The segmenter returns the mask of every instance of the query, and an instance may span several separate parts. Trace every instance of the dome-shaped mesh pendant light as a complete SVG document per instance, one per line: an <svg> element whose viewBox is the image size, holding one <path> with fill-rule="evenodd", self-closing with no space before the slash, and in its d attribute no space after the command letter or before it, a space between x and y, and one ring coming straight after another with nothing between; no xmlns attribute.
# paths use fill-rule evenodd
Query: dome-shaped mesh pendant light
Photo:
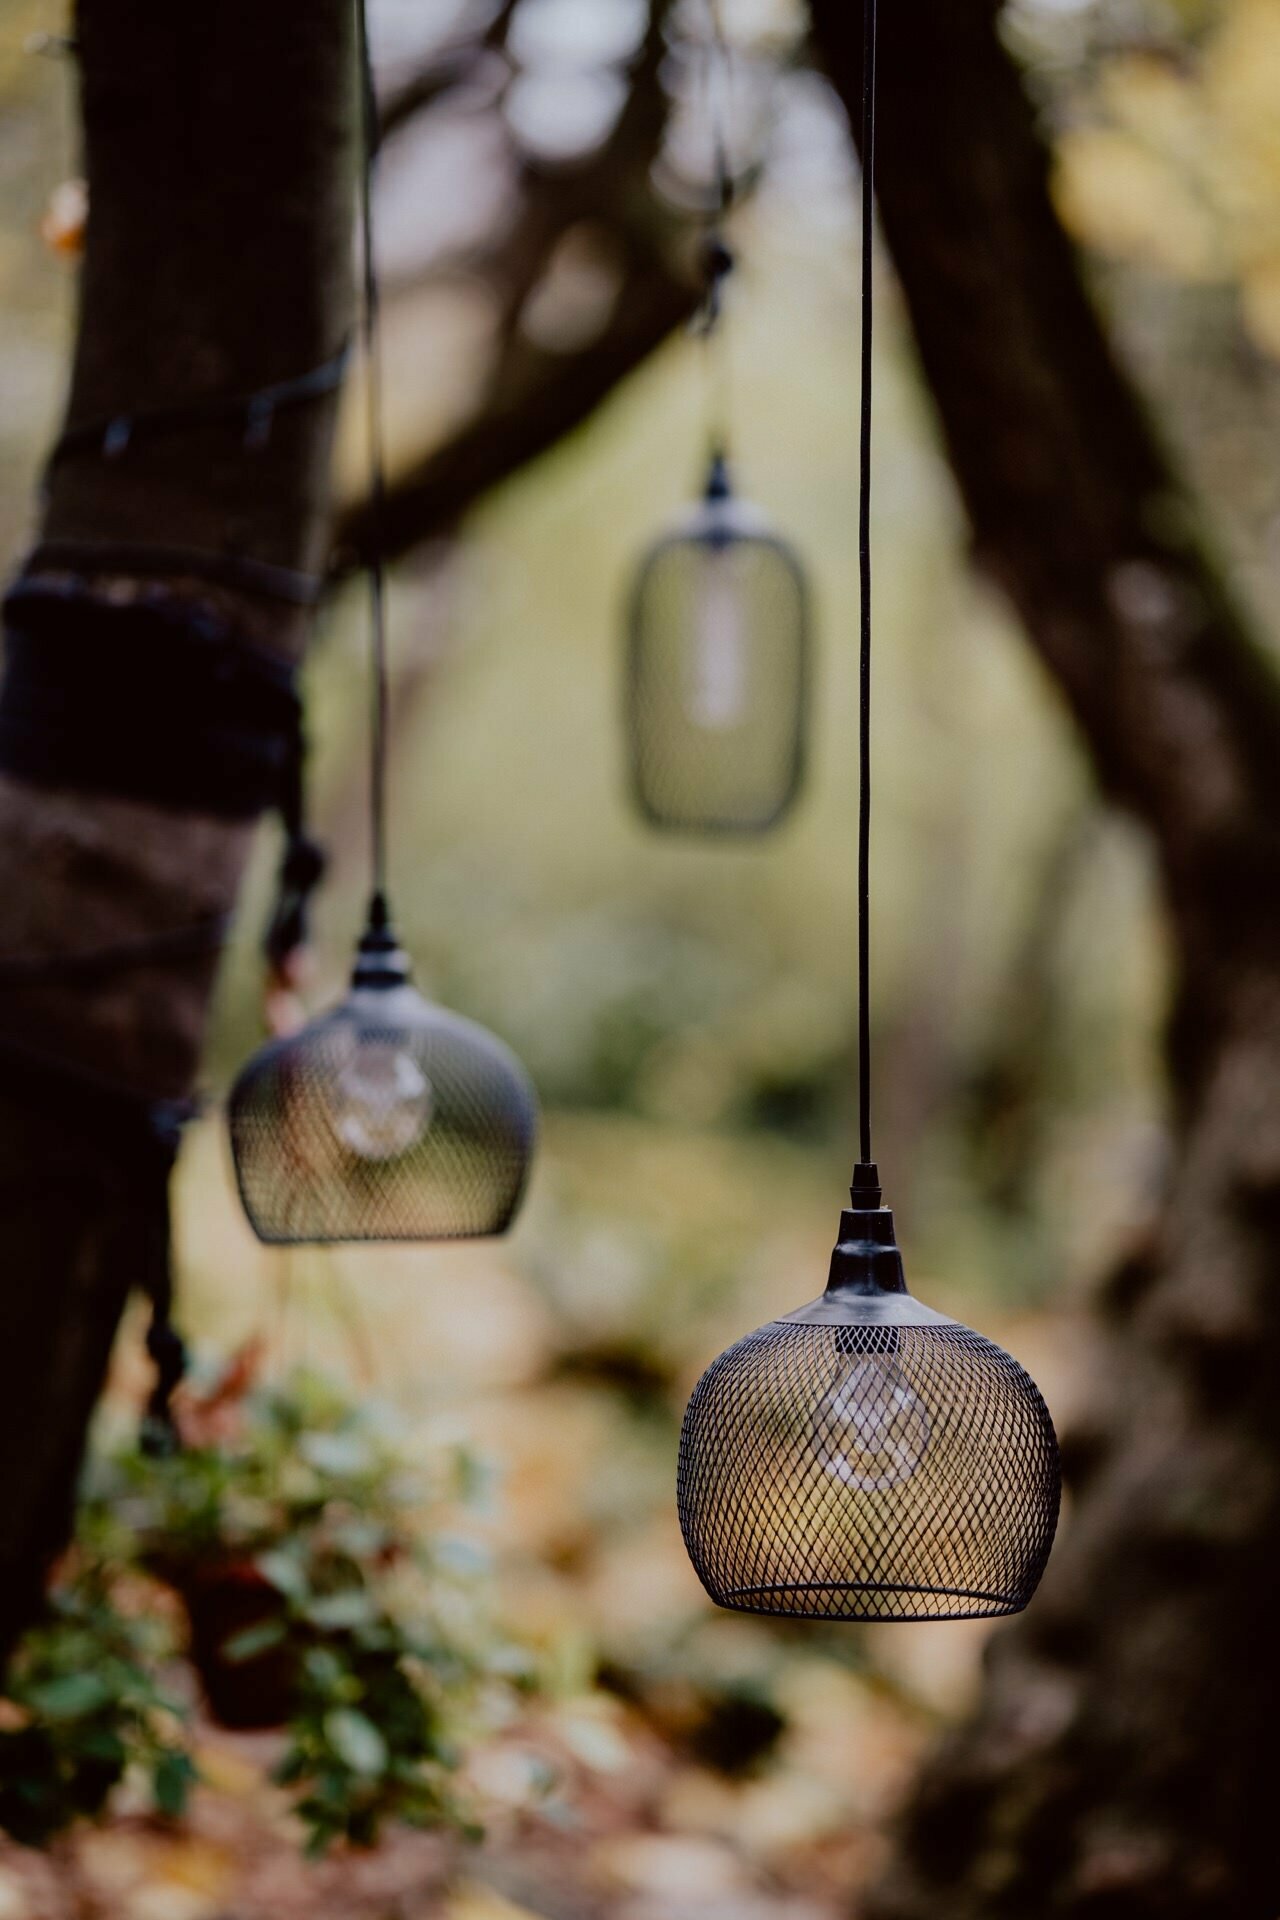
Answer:
<svg viewBox="0 0 1280 1920"><path fill-rule="evenodd" d="M655 544L642 564L633 590L627 670L626 718L633 790L640 812L656 827L706 832L760 833L782 821L803 781L809 681L810 626L805 575L793 551L757 510L734 497L724 457L712 457L703 501Z"/></svg>
<svg viewBox="0 0 1280 1920"><path fill-rule="evenodd" d="M1037 1388L1019 1364L989 1340L919 1303L906 1290L889 1209L860 1203L874 1196L855 1190L853 1208L844 1212L826 1293L816 1301L748 1336L714 1362L697 1386L686 1412L679 1452L678 1501L686 1545L704 1587L719 1605L734 1610L821 1619L874 1621L973 1618L1018 1612L1034 1594L1052 1546L1059 1505L1058 1453L1051 1418Z"/></svg>
<svg viewBox="0 0 1280 1920"><path fill-rule="evenodd" d="M861 599L859 891L859 1022L860 1156L823 1297L741 1340L713 1363L692 1393L681 1433L676 1495L685 1543L705 1590L721 1606L740 1611L827 1620L888 1621L971 1618L1016 1613L1028 1604L1042 1575L1054 1539L1060 1499L1060 1467L1053 1424L1037 1388L1016 1361L984 1337L920 1304L909 1293L871 1150L870 1103L869 903L871 579L870 554L872 268L875 0L864 0L863 283L860 524Z"/></svg>
<svg viewBox="0 0 1280 1920"><path fill-rule="evenodd" d="M695 508L660 537L640 563L630 599L624 709L631 787L636 806L649 825L679 832L759 834L781 823L799 794L804 776L810 676L810 615L805 573L795 552L759 511L734 495L726 453L727 369L722 313L724 283L734 264L720 229L733 191L722 97L728 78L728 53L715 0L706 0L711 23L708 49L717 186L716 209L704 246L707 293L700 323L707 357L711 452L703 497Z"/></svg>
<svg viewBox="0 0 1280 1920"><path fill-rule="evenodd" d="M372 817L374 892L348 995L296 1034L266 1045L246 1065L229 1096L229 1127L238 1187L248 1218L259 1238L273 1244L444 1240L500 1234L511 1221L522 1197L536 1133L536 1097L522 1065L498 1039L468 1020L429 1004L410 983L409 965L392 932L385 887L386 632L381 541L384 496L376 283L371 232L371 176L377 124L364 6L357 0L365 135L362 175L362 223L374 554L369 565L373 638Z"/></svg>
<svg viewBox="0 0 1280 1920"><path fill-rule="evenodd" d="M233 1090L228 1111L240 1196L258 1238L273 1244L370 1241L420 1241L494 1235L507 1229L522 1196L536 1132L536 1101L527 1075L511 1051L482 1027L427 1002L410 984L408 965L388 928L374 924L363 937L348 996L297 1034L266 1046L247 1064Z"/></svg>

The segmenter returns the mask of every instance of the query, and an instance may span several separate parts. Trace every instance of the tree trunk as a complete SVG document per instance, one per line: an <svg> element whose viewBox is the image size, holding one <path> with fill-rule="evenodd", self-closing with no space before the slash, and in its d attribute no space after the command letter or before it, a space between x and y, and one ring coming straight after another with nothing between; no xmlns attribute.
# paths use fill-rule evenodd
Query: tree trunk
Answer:
<svg viewBox="0 0 1280 1920"><path fill-rule="evenodd" d="M151 0L81 0L77 29L91 211L66 432L49 471L39 541L23 576L66 591L60 622L84 648L117 647L118 672L159 751L198 727L201 715L172 710L137 674L131 622L159 608L176 648L214 624L275 662L296 662L309 628L308 581L325 553L329 462L339 354L349 326L353 23L351 0L223 0L214 8ZM234 902L252 828L231 809L158 803L141 766L120 798L87 771L50 781L0 772L0 1162L7 1200L0 1226L0 1647L36 1604L47 1562L64 1540L84 1434L128 1289L144 1268L151 1101L187 1096L195 1074L217 956L215 930ZM325 366L331 370L311 394L250 407L245 398ZM67 961L101 953L97 968Z"/></svg>
<svg viewBox="0 0 1280 1920"><path fill-rule="evenodd" d="M1047 159L1017 73L998 41L996 0L899 0L881 11L879 209L982 565L1004 587L1075 717L1105 793L1150 829L1177 971L1167 1053L1176 1152L1160 1221L1101 1293L1092 1411L1066 1443L1071 1518L1032 1611L992 1642L981 1709L929 1765L909 1808L894 1864L866 1912L877 1920L1024 1920L1052 1914L1099 1920L1275 1920L1280 1872L1269 1830L1269 1746L1280 1703L1280 1650L1272 1624L1280 1525L1280 686L1194 541L1192 516L1094 314L1049 199ZM833 78L857 120L860 19L842 0L813 0L815 31Z"/></svg>

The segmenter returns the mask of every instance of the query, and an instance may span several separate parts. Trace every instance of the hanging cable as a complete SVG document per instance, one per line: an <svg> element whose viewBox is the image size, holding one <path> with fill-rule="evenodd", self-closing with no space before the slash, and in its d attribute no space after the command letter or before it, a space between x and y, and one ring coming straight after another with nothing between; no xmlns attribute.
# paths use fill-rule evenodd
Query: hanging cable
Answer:
<svg viewBox="0 0 1280 1920"><path fill-rule="evenodd" d="M374 170L379 143L379 121L368 25L367 0L356 0L361 108L360 218L363 291L363 339L365 359L371 536L368 566L372 636L372 694L370 767L373 893L370 909L371 925L386 925L386 774L388 691L385 570L386 495L379 304L372 212Z"/></svg>
<svg viewBox="0 0 1280 1920"><path fill-rule="evenodd" d="M707 36L705 59L707 113L712 142L713 197L702 245L702 266L707 292L697 325L705 344L707 359L707 426L708 448L713 474L727 459L727 422L730 410L728 354L722 326L725 283L735 267L735 259L724 232L734 196L729 140L730 54L718 0L707 0Z"/></svg>
<svg viewBox="0 0 1280 1920"><path fill-rule="evenodd" d="M176 403L140 408L66 426L53 446L47 462L49 470L73 454L94 453L108 460L121 458L139 442L165 436L181 436L199 428L225 423L240 431L245 448L257 452L269 444L276 415L331 396L342 385L349 355L346 343L320 366L249 391L208 392Z"/></svg>
<svg viewBox="0 0 1280 1920"><path fill-rule="evenodd" d="M861 111L862 208L861 219L861 352L859 529L860 599L860 727L858 868L859 1165L854 1176L855 1204L879 1186L872 1156L870 1032L870 844L871 785L870 746L872 603L871 526L872 438L873 254L875 205L876 63L876 0L863 0L864 38Z"/></svg>

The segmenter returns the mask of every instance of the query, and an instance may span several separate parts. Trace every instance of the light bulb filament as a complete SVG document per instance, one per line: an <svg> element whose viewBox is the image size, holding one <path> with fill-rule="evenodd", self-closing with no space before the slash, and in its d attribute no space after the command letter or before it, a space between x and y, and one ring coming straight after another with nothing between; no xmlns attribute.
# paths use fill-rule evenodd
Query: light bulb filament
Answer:
<svg viewBox="0 0 1280 1920"><path fill-rule="evenodd" d="M397 1157L416 1145L431 1123L435 1097L430 1081L411 1051L399 1044L396 1035L379 1032L353 1035L350 1052L335 1076L332 1110L334 1129L343 1145L358 1158L377 1162Z"/></svg>
<svg viewBox="0 0 1280 1920"><path fill-rule="evenodd" d="M714 553L705 558L696 602L687 707L690 717L697 726L710 731L728 731L741 725L747 713L749 619L728 553Z"/></svg>
<svg viewBox="0 0 1280 1920"><path fill-rule="evenodd" d="M885 1490L905 1482L916 1472L927 1451L932 1430L928 1412L893 1359L885 1355L861 1355L842 1362L813 1419L812 1445L826 1475L853 1490Z"/></svg>

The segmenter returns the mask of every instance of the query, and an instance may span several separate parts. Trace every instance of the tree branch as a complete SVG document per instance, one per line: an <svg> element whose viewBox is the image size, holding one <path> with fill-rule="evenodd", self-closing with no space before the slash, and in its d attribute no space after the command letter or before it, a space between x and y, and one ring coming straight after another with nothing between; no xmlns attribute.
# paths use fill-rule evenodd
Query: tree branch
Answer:
<svg viewBox="0 0 1280 1920"><path fill-rule="evenodd" d="M623 281L610 325L587 348L560 355L518 342L511 343L483 407L456 435L421 461L391 487L384 513L384 548L390 556L402 555L451 526L484 495L583 424L616 387L650 355L693 312L698 296L689 284L640 265ZM371 534L367 505L361 503L343 515L337 528L335 570L345 572L367 556Z"/></svg>
<svg viewBox="0 0 1280 1920"><path fill-rule="evenodd" d="M529 163L520 182L520 212L494 247L468 263L468 271L495 291L499 310L497 358L469 420L448 441L432 449L391 484L385 518L385 547L391 557L403 553L455 523L477 499L586 420L611 391L694 312L703 294L692 244L692 223L658 199L649 177L661 147L671 106L661 75L670 0L656 0L625 104L608 138L595 153L574 167L547 169ZM541 347L523 336L520 322L526 301L546 271L557 245L574 228L596 224L617 241L621 276L609 315L595 338L567 353ZM342 512L336 532L334 570L341 574L367 557L372 534L367 502L361 500Z"/></svg>
<svg viewBox="0 0 1280 1920"><path fill-rule="evenodd" d="M402 81L379 104L379 137L383 141L460 86L473 79L489 57L503 49L517 0L505 0L481 33L446 43L417 71Z"/></svg>

